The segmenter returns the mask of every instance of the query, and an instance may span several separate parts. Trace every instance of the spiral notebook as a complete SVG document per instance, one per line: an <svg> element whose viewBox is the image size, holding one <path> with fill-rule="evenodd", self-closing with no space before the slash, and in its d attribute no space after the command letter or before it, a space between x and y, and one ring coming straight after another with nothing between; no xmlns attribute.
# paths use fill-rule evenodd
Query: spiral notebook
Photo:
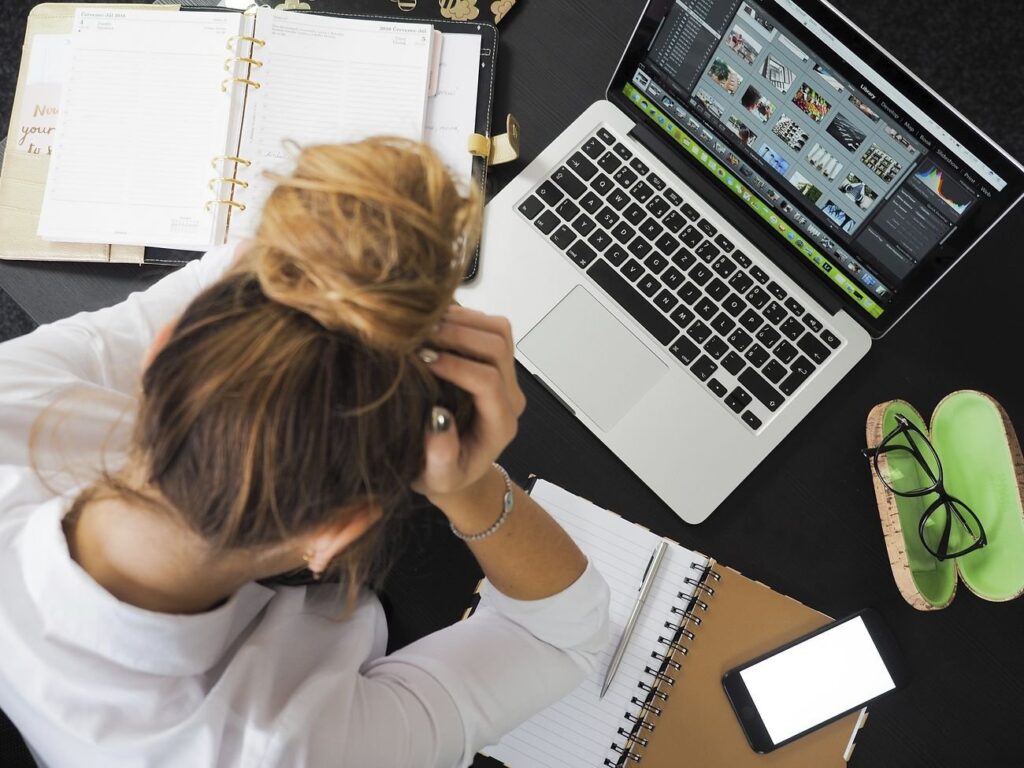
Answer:
<svg viewBox="0 0 1024 768"><path fill-rule="evenodd" d="M611 633L597 670L568 696L516 728L482 753L512 768L586 768L642 765L646 768L780 766L825 768L844 765L853 751L855 736L867 716L864 709L764 756L750 749L721 686L721 676L729 669L827 623L829 618L699 553L671 542L611 687L603 699L599 697L602 680L653 551L662 538L645 529L543 480L536 480L530 494L566 529L611 586Z"/></svg>

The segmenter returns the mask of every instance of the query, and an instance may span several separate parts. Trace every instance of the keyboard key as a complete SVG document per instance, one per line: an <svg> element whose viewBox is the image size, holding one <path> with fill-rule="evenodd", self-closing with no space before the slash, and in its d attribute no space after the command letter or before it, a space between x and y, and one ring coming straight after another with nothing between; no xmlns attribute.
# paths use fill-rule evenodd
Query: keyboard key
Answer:
<svg viewBox="0 0 1024 768"><path fill-rule="evenodd" d="M755 367L760 368L764 363L768 361L770 357L769 353L762 347L756 343L748 349L744 355L745 359Z"/></svg>
<svg viewBox="0 0 1024 768"><path fill-rule="evenodd" d="M593 191L585 193L587 194L580 200L580 204L589 214L595 214L602 208L603 204L601 199Z"/></svg>
<svg viewBox="0 0 1024 768"><path fill-rule="evenodd" d="M623 166L615 174L613 178L618 184L627 189L633 185L638 178L636 174L627 167Z"/></svg>
<svg viewBox="0 0 1024 768"><path fill-rule="evenodd" d="M706 286L705 290L711 297L717 301L720 301L729 294L729 290L725 283L716 277Z"/></svg>
<svg viewBox="0 0 1024 768"><path fill-rule="evenodd" d="M664 270L668 265L668 260L655 250L646 258L644 262L648 269L654 274L658 274Z"/></svg>
<svg viewBox="0 0 1024 768"><path fill-rule="evenodd" d="M616 240L623 244L627 243L636 235L636 231L625 222L624 221L613 227L611 233Z"/></svg>
<svg viewBox="0 0 1024 768"><path fill-rule="evenodd" d="M749 367L739 375L738 380L770 411L775 412L782 404L785 397L777 390L756 371Z"/></svg>
<svg viewBox="0 0 1024 768"><path fill-rule="evenodd" d="M686 220L676 211L671 211L663 220L663 224L671 233L678 233L686 223Z"/></svg>
<svg viewBox="0 0 1024 768"><path fill-rule="evenodd" d="M691 221L696 221L699 217L699 212L688 203L684 203L681 207L682 213Z"/></svg>
<svg viewBox="0 0 1024 768"><path fill-rule="evenodd" d="M628 251L638 258L643 258L651 251L652 245L641 236L638 235L627 247Z"/></svg>
<svg viewBox="0 0 1024 768"><path fill-rule="evenodd" d="M622 162L618 157L611 152L606 152L597 162L598 166L603 169L606 173L612 174L621 166Z"/></svg>
<svg viewBox="0 0 1024 768"><path fill-rule="evenodd" d="M585 180L590 180L598 171L597 167L581 152L576 152L567 161L568 166L574 170L579 176Z"/></svg>
<svg viewBox="0 0 1024 768"><path fill-rule="evenodd" d="M543 234L548 235L559 223L559 219L552 211L548 210L541 214L538 218L533 221L535 225Z"/></svg>
<svg viewBox="0 0 1024 768"><path fill-rule="evenodd" d="M752 340L751 336L741 329L737 328L728 338L729 343L740 352L743 352L751 344Z"/></svg>
<svg viewBox="0 0 1024 768"><path fill-rule="evenodd" d="M746 365L742 357L734 352L730 352L724 359L722 362L722 366L735 377Z"/></svg>
<svg viewBox="0 0 1024 768"><path fill-rule="evenodd" d="M661 287L660 283L654 275L646 274L640 280L637 284L641 292L646 296L651 297L655 295Z"/></svg>
<svg viewBox="0 0 1024 768"><path fill-rule="evenodd" d="M681 248L672 258L672 262L684 270L688 269L697 261L691 252L685 248Z"/></svg>
<svg viewBox="0 0 1024 768"><path fill-rule="evenodd" d="M661 235L664 229L654 218L649 218L639 227L639 231L644 234L647 238L653 242Z"/></svg>
<svg viewBox="0 0 1024 768"><path fill-rule="evenodd" d="M727 388L716 379L712 377L707 383L709 388L716 396L720 398L725 396L727 392Z"/></svg>
<svg viewBox="0 0 1024 768"><path fill-rule="evenodd" d="M605 128L598 129L597 136L608 145L614 143L615 139L614 135Z"/></svg>
<svg viewBox="0 0 1024 768"><path fill-rule="evenodd" d="M770 295L759 287L754 287L746 296L747 301L755 307L759 309L763 308L770 299Z"/></svg>
<svg viewBox="0 0 1024 768"><path fill-rule="evenodd" d="M661 344L666 345L676 337L678 331L674 323L662 314L629 284L620 275L611 265L599 259L588 269L588 275L618 303Z"/></svg>
<svg viewBox="0 0 1024 768"><path fill-rule="evenodd" d="M806 334L797 341L797 347L814 362L820 365L827 359L832 351L810 334Z"/></svg>
<svg viewBox="0 0 1024 768"><path fill-rule="evenodd" d="M741 295L745 293L753 284L753 279L743 271L737 271L728 282L730 286Z"/></svg>
<svg viewBox="0 0 1024 768"><path fill-rule="evenodd" d="M702 219L697 224L698 228L706 235L713 238L718 232L716 228L711 224L707 221Z"/></svg>
<svg viewBox="0 0 1024 768"><path fill-rule="evenodd" d="M541 200L551 206L556 205L565 195L552 181L548 180L541 184L536 193Z"/></svg>
<svg viewBox="0 0 1024 768"><path fill-rule="evenodd" d="M616 143L613 150L618 156L624 160L629 160L632 156L632 152L621 143Z"/></svg>
<svg viewBox="0 0 1024 768"><path fill-rule="evenodd" d="M717 314L718 309L715 303L705 296L700 299L694 307L695 310L699 316L706 320L709 320Z"/></svg>
<svg viewBox="0 0 1024 768"><path fill-rule="evenodd" d="M585 243L581 240L577 240L567 251L567 255L581 268L586 269L597 257L597 253Z"/></svg>
<svg viewBox="0 0 1024 768"><path fill-rule="evenodd" d="M683 274L675 267L669 267L661 276L661 281L671 289L674 290L683 282Z"/></svg>
<svg viewBox="0 0 1024 768"><path fill-rule="evenodd" d="M715 239L715 243L724 251L728 253L732 251L735 247L733 243L727 238L723 235L719 234Z"/></svg>
<svg viewBox="0 0 1024 768"><path fill-rule="evenodd" d="M601 252L611 244L612 240L611 236L605 231L601 229L595 229L587 240L598 252Z"/></svg>
<svg viewBox="0 0 1024 768"><path fill-rule="evenodd" d="M790 298L785 301L786 308L796 317L800 317L804 313L804 309L794 298Z"/></svg>
<svg viewBox="0 0 1024 768"><path fill-rule="evenodd" d="M740 298L734 294L731 294L721 303L724 310L734 317L738 317L747 307L746 303Z"/></svg>
<svg viewBox="0 0 1024 768"><path fill-rule="evenodd" d="M606 203L619 212L629 203L629 198L623 190L614 189L606 198Z"/></svg>
<svg viewBox="0 0 1024 768"><path fill-rule="evenodd" d="M623 214L628 221L635 226L639 226L642 222L646 220L647 215L643 208L633 202L623 213Z"/></svg>
<svg viewBox="0 0 1024 768"><path fill-rule="evenodd" d="M572 227L576 232L583 236L586 236L592 232L596 226L595 221L585 214L580 214L578 218L573 222Z"/></svg>
<svg viewBox="0 0 1024 768"><path fill-rule="evenodd" d="M629 280L635 282L644 272L642 265L635 259L631 259L619 268L620 270L625 277Z"/></svg>
<svg viewBox="0 0 1024 768"><path fill-rule="evenodd" d="M704 344L704 349L707 354L714 359L717 360L729 351L728 345L718 336L713 336Z"/></svg>
<svg viewBox="0 0 1024 768"><path fill-rule="evenodd" d="M713 334L710 328L700 320L696 320L687 330L686 333L695 341L699 344L702 344Z"/></svg>
<svg viewBox="0 0 1024 768"><path fill-rule="evenodd" d="M798 350L791 344L787 341L783 340L772 350L774 355L784 364L789 364L798 354Z"/></svg>
<svg viewBox="0 0 1024 768"><path fill-rule="evenodd" d="M678 324L680 328L685 328L695 317L694 313L684 305L679 305L670 315L671 319Z"/></svg>
<svg viewBox="0 0 1024 768"><path fill-rule="evenodd" d="M565 167L561 167L552 174L552 179L557 186L572 198L577 199L586 192L586 187L584 183Z"/></svg>
<svg viewBox="0 0 1024 768"><path fill-rule="evenodd" d="M706 381L718 370L718 365L706 355L702 355L689 369L702 381Z"/></svg>
<svg viewBox="0 0 1024 768"><path fill-rule="evenodd" d="M602 196L608 193L613 187L613 183L609 177L602 173L594 177L590 184L592 189Z"/></svg>
<svg viewBox="0 0 1024 768"><path fill-rule="evenodd" d="M736 413L738 414L742 411L751 403L752 399L750 395L738 386L725 400L727 406Z"/></svg>
<svg viewBox="0 0 1024 768"><path fill-rule="evenodd" d="M784 394L788 396L794 394L799 387L806 381L807 376L799 372L791 371L787 378L783 380L779 386L779 390Z"/></svg>
<svg viewBox="0 0 1024 768"><path fill-rule="evenodd" d="M610 231L615 227L620 220L620 218L613 208L606 206L596 215L596 220L606 229Z"/></svg>
<svg viewBox="0 0 1024 768"><path fill-rule="evenodd" d="M648 166L642 162L639 158L634 158L630 161L630 165L636 172L642 176L648 174L650 170Z"/></svg>
<svg viewBox="0 0 1024 768"><path fill-rule="evenodd" d="M841 340L829 331L827 330L823 330L820 335L821 339L832 349L836 349L841 345Z"/></svg>
<svg viewBox="0 0 1024 768"><path fill-rule="evenodd" d="M753 429L756 430L760 428L762 424L761 420L750 411L745 411L741 417L744 422Z"/></svg>
<svg viewBox="0 0 1024 768"><path fill-rule="evenodd" d="M723 279L727 279L736 271L737 267L728 257L729 256L721 255L714 263L712 267Z"/></svg>
<svg viewBox="0 0 1024 768"><path fill-rule="evenodd" d="M815 317L807 313L802 319L804 323L812 332L817 333L822 330L823 326Z"/></svg>
<svg viewBox="0 0 1024 768"><path fill-rule="evenodd" d="M582 145L582 151L592 159L596 159L604 153L605 149L605 144L596 137L591 137Z"/></svg>
<svg viewBox="0 0 1024 768"><path fill-rule="evenodd" d="M619 245L612 245L604 255L604 258L617 267L621 265L628 256L628 252Z"/></svg>
<svg viewBox="0 0 1024 768"><path fill-rule="evenodd" d="M786 319L779 328L783 335L787 337L791 341L793 341L800 337L804 331L804 327L799 321L792 317Z"/></svg>
<svg viewBox="0 0 1024 768"><path fill-rule="evenodd" d="M764 316L771 322L776 325L782 322L788 315L778 302L772 301L763 311Z"/></svg>
<svg viewBox="0 0 1024 768"><path fill-rule="evenodd" d="M735 321L723 312L720 312L711 324L714 329L723 336L727 336L733 329L736 325Z"/></svg>
<svg viewBox="0 0 1024 768"><path fill-rule="evenodd" d="M663 288L654 299L654 303L664 312L671 312L676 305L679 304L679 299L669 290Z"/></svg>
<svg viewBox="0 0 1024 768"><path fill-rule="evenodd" d="M670 353L672 354L684 364L688 366L691 363L700 355L700 348L684 335L677 338L669 348Z"/></svg>
<svg viewBox="0 0 1024 768"><path fill-rule="evenodd" d="M691 225L690 225L685 228L680 235L681 241L690 248L694 248L703 241L703 237L699 231Z"/></svg>
<svg viewBox="0 0 1024 768"><path fill-rule="evenodd" d="M809 376L817 367L809 360L805 357L799 356L790 366L791 371L800 373Z"/></svg>
<svg viewBox="0 0 1024 768"><path fill-rule="evenodd" d="M679 242L667 232L663 234L656 240L655 245L662 254L667 257L672 256L680 246Z"/></svg>
<svg viewBox="0 0 1024 768"><path fill-rule="evenodd" d="M772 383L777 384L788 374L788 370L778 361L773 359L768 362L762 370L763 375Z"/></svg>
<svg viewBox="0 0 1024 768"><path fill-rule="evenodd" d="M681 299L688 304L692 305L696 301L702 296L701 290L691 282L687 281L677 292Z"/></svg>
<svg viewBox="0 0 1024 768"><path fill-rule="evenodd" d="M769 325L766 325L757 332L756 337L759 342L766 348L770 349L781 339L781 334Z"/></svg>
<svg viewBox="0 0 1024 768"><path fill-rule="evenodd" d="M666 189L663 193L665 197L672 205L677 206L682 205L683 199L678 193L671 189Z"/></svg>
<svg viewBox="0 0 1024 768"><path fill-rule="evenodd" d="M775 281L770 281L766 289L779 301L783 301L787 295L786 291Z"/></svg>
<svg viewBox="0 0 1024 768"><path fill-rule="evenodd" d="M706 262L710 263L720 255L720 249L709 241L705 240L696 248L696 254L702 258Z"/></svg>
<svg viewBox="0 0 1024 768"><path fill-rule="evenodd" d="M655 191L648 184L643 181L639 181L630 189L630 194L641 203L645 203L651 198Z"/></svg>
<svg viewBox="0 0 1024 768"><path fill-rule="evenodd" d="M665 189L666 185L664 181L659 177L656 174L650 173L647 178L648 183L655 189L659 191Z"/></svg>
<svg viewBox="0 0 1024 768"><path fill-rule="evenodd" d="M551 234L550 239L556 246L563 250L567 248L577 239L577 235L564 224L560 226Z"/></svg>
<svg viewBox="0 0 1024 768"><path fill-rule="evenodd" d="M736 251L732 256L735 261L744 269L749 269L753 263L748 256L741 251Z"/></svg>
<svg viewBox="0 0 1024 768"><path fill-rule="evenodd" d="M659 196L655 196L649 200L645 206L646 210L658 219L670 210L670 206L664 198Z"/></svg>
<svg viewBox="0 0 1024 768"><path fill-rule="evenodd" d="M751 274L757 281L763 285L769 281L769 275L758 266L754 265L749 268Z"/></svg>
<svg viewBox="0 0 1024 768"><path fill-rule="evenodd" d="M698 263L689 271L689 277L699 285L704 285L712 276L711 272L705 265Z"/></svg>
<svg viewBox="0 0 1024 768"><path fill-rule="evenodd" d="M747 309L739 319L740 324L750 333L754 333L763 325L764 321L762 317L757 312L752 309Z"/></svg>
<svg viewBox="0 0 1024 768"><path fill-rule="evenodd" d="M518 209L524 216L531 220L544 209L544 205L542 201L535 196L531 195L521 203Z"/></svg>
<svg viewBox="0 0 1024 768"><path fill-rule="evenodd" d="M571 199L566 198L555 208L556 212L566 221L571 221L580 213L580 208Z"/></svg>

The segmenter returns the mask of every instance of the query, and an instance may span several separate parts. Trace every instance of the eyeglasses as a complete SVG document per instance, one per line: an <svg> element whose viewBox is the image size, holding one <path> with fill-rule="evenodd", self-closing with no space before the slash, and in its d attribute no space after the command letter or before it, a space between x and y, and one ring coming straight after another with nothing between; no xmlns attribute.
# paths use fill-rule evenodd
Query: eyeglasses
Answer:
<svg viewBox="0 0 1024 768"><path fill-rule="evenodd" d="M934 447L925 435L902 414L895 414L896 427L884 437L879 447L865 449L862 455L871 460L873 468L881 482L895 495L912 498L935 494L936 498L926 508L920 520L918 529L921 540L927 550L939 560L955 558L985 546L987 538L979 518L965 503L949 494L944 487L942 465Z"/></svg>

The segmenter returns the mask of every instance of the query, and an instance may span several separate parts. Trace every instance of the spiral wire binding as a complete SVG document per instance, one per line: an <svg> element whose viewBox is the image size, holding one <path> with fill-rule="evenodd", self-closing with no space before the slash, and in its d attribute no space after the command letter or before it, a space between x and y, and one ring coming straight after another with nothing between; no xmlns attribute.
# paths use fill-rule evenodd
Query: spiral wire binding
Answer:
<svg viewBox="0 0 1024 768"><path fill-rule="evenodd" d="M709 604L697 595L712 597L716 589L706 583L710 580L719 583L722 575L713 570L714 562L707 563L695 562L690 564L690 569L701 572L696 578L686 576L683 582L693 588L693 596L678 591L678 599L687 601L686 606L673 606L670 613L679 617L678 622L666 621L663 626L671 631L670 637L658 636L658 643L665 646L664 652L652 651L651 655L659 664L645 666L645 673L651 676L650 682L640 681L637 687L644 692L642 696L631 696L631 703L640 709L637 715L627 712L623 716L630 725L618 728L617 733L624 738L623 743L611 743L610 748L617 756L605 758L603 765L607 768L618 768L641 762L642 756L633 747L646 747L650 741L642 732L653 733L657 725L654 721L662 715L661 705L669 699L669 692L662 690L662 686L673 687L676 679L671 673L681 670L681 665L673 656L688 656L689 647L682 642L694 642L697 636L688 626L700 627L704 620L695 611L708 612Z"/></svg>

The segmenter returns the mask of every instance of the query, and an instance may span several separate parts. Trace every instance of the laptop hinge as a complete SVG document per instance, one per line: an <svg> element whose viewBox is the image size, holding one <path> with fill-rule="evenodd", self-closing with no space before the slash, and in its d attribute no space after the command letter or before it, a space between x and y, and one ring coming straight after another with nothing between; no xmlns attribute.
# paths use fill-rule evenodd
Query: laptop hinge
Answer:
<svg viewBox="0 0 1024 768"><path fill-rule="evenodd" d="M709 205L746 237L749 241L770 258L772 262L828 311L830 315L845 308L842 299L826 287L818 276L799 262L800 256L788 248L769 232L754 224L736 197L678 155L658 132L642 123L637 123L628 135L642 145L673 171ZM856 313L847 313L856 320Z"/></svg>

